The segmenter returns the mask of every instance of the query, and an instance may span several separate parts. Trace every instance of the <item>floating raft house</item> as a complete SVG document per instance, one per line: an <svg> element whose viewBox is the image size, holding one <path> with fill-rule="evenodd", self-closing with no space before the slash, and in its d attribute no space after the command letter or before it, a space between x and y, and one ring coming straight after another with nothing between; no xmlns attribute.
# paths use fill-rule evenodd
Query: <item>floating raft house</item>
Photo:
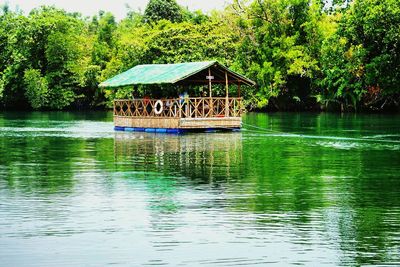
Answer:
<svg viewBox="0 0 400 267"><path fill-rule="evenodd" d="M113 88L143 85L175 85L177 89L176 97L171 97L159 99L153 99L146 97L139 99L114 99L114 124L116 130L177 133L181 132L197 130L207 131L212 130L235 130L241 128L241 116L244 110L242 99L240 95L241 85L254 86L255 82L229 69L216 61L207 61L205 62L198 62L171 64L162 64L140 65L134 67L101 83L99 86L105 88ZM208 86L207 96L197 97L182 96L178 97L178 87L181 92L186 91L184 88L191 85ZM213 97L213 86L216 84L225 86L225 97ZM229 86L237 86L237 97L229 97Z"/></svg>

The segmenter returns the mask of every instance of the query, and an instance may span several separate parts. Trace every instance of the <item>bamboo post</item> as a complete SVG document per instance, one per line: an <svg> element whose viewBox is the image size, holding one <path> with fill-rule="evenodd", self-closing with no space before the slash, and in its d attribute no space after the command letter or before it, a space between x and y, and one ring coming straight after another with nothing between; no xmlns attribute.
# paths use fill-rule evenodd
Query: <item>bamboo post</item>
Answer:
<svg viewBox="0 0 400 267"><path fill-rule="evenodd" d="M205 115L205 99L203 99L205 98L201 99L202 105L202 113L201 117L203 118L207 117Z"/></svg>
<svg viewBox="0 0 400 267"><path fill-rule="evenodd" d="M178 116L177 115L177 108L175 104L174 106L174 117Z"/></svg>
<svg viewBox="0 0 400 267"><path fill-rule="evenodd" d="M213 106L212 95L212 88L211 73L211 68L208 69L209 79L209 89L210 103L209 107L211 111L210 116L213 117L214 110Z"/></svg>
<svg viewBox="0 0 400 267"><path fill-rule="evenodd" d="M197 100L195 97L194 101L195 105L194 104L195 118L197 118Z"/></svg>
<svg viewBox="0 0 400 267"><path fill-rule="evenodd" d="M229 97L228 99L229 95L229 86L228 75L227 71L225 71L225 75L226 89L226 93L225 110L225 117L229 117Z"/></svg>
<svg viewBox="0 0 400 267"><path fill-rule="evenodd" d="M211 99L212 97L212 91L211 86L212 88L211 75L211 70L209 67L208 71L209 81L209 95Z"/></svg>
<svg viewBox="0 0 400 267"><path fill-rule="evenodd" d="M189 113L188 117L192 117L192 101L188 100L187 106L189 107Z"/></svg>

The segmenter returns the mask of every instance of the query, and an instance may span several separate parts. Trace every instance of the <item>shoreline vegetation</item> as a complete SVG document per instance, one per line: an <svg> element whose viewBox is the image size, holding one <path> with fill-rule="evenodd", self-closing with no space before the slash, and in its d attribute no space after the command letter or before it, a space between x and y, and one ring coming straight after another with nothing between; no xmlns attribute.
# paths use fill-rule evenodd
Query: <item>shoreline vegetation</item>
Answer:
<svg viewBox="0 0 400 267"><path fill-rule="evenodd" d="M151 0L143 12L132 10L127 6L127 16L118 22L111 13L101 11L93 17L85 17L78 13L69 13L56 7L44 6L33 10L26 16L4 4L0 9L0 110L57 110L104 109L111 106L113 98L142 97L146 95L161 97L177 95L177 89L169 86L153 87L148 86L130 87L110 90L98 88L98 83L139 64L173 63L210 60L216 60L255 81L258 86L241 89L248 110L257 111L306 111L383 112L400 110L400 2L396 0L335 0L330 2L306 0L264 0L234 1L223 10L206 14L179 6L174 0ZM206 89L202 87L178 88L192 95L201 95ZM224 88L215 86L216 96L224 93Z"/></svg>

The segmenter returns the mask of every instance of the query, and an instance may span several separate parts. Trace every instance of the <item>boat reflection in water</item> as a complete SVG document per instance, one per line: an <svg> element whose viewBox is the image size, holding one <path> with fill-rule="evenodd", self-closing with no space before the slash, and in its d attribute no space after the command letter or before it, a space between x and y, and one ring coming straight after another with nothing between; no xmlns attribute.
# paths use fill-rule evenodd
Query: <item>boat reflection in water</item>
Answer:
<svg viewBox="0 0 400 267"><path fill-rule="evenodd" d="M160 172L164 175L178 176L182 176L190 178L199 182L210 182L214 179L222 179L226 181L231 177L233 173L237 174L242 161L242 133L238 132L220 133L201 133L195 134L177 135L146 133L137 133L115 132L115 139L114 147L115 155L115 162L125 163L129 162L130 166L123 166L124 169L128 167L139 172Z"/></svg>
<svg viewBox="0 0 400 267"><path fill-rule="evenodd" d="M207 210L211 208L215 210L224 210L229 203L225 195L229 183L238 178L242 159L242 133L238 132L220 133L209 133L177 135L146 133L136 133L116 132L114 141L115 163L119 177L129 181L134 188L141 187L143 192L148 192L148 198L146 202L151 227L156 235L173 231L181 231L182 223L188 219L182 218L180 214L186 214L197 221L194 211Z"/></svg>

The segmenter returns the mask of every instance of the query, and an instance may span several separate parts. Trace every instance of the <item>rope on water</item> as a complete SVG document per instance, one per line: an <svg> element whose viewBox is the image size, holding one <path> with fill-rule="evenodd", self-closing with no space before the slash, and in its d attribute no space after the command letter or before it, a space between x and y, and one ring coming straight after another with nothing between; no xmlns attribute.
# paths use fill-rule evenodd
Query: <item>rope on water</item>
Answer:
<svg viewBox="0 0 400 267"><path fill-rule="evenodd" d="M254 129L243 128L241 130L249 133L269 135L273 134L277 134L286 136L304 138L327 139L335 140L350 141L358 141L375 142L398 143L400 143L400 141L396 140L385 140L369 138L362 138L364 137L358 138L345 137L329 136L314 136L299 134L283 132L270 129L261 127L246 123L242 122L242 126L243 125ZM206 125L212 128L216 129L237 130L237 128L229 127L216 127L212 125ZM270 134L267 133L269 132Z"/></svg>
<svg viewBox="0 0 400 267"><path fill-rule="evenodd" d="M242 122L242 125L260 130L260 131L251 130L247 129L246 130L250 132L261 133L265 133L265 131L276 133L284 134L288 134L287 133L283 132L270 129L261 127L246 123Z"/></svg>
<svg viewBox="0 0 400 267"><path fill-rule="evenodd" d="M293 137L305 138L326 139L334 140L351 141L356 141L373 142L394 143L400 143L400 140L374 139L376 138L362 137L357 138L351 137L329 136L316 136L300 134L291 133L287 133L279 131L277 131L253 125L242 122L243 125L254 128L259 130L253 130L243 129L249 132L258 133L262 133L266 134L265 130L266 131L270 131L269 132L283 135Z"/></svg>
<svg viewBox="0 0 400 267"><path fill-rule="evenodd" d="M255 133L261 133L265 134L266 132L267 131L282 134L288 134L283 132L282 132L260 127L242 122L242 126L243 125L257 129L258 130L255 130L244 128L240 129L246 131L244 132ZM205 125L209 127L209 128L218 129L233 130L231 131L237 130L237 128L231 127L226 127L220 126L216 127L215 125Z"/></svg>

